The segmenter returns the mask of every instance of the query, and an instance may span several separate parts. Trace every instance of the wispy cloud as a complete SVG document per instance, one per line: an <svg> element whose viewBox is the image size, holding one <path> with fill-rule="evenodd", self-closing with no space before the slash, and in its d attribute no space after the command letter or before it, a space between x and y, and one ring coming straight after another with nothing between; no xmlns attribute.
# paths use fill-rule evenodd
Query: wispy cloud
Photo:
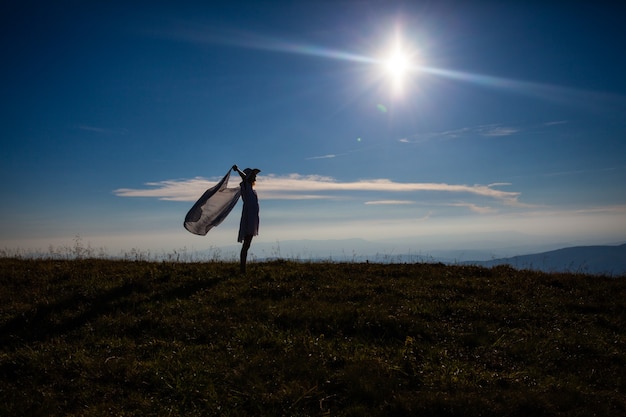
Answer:
<svg viewBox="0 0 626 417"><path fill-rule="evenodd" d="M315 175L302 175L298 174L280 175L269 174L258 178L257 189L262 198L268 200L272 199L279 200L334 199L346 198L350 193L361 192L370 192L386 194L396 193L437 192L456 194L467 194L495 200L507 205L516 206L522 205L518 200L520 192L499 190L494 187L504 184L481 185L451 184L445 183L397 182L387 179L367 179L349 182L338 181L331 177ZM157 198L162 200L181 201L194 201L208 188L215 184L220 178L206 179L198 177L192 179L170 180L146 183L146 188L122 188L114 190L114 194L121 197L136 197ZM379 198L369 201L373 204L406 204L407 199L393 199Z"/></svg>
<svg viewBox="0 0 626 417"><path fill-rule="evenodd" d="M193 201L199 197L204 191L214 185L220 179L208 180L197 176L196 178L183 180L168 180L156 182L151 182L145 183L145 186L150 188L137 189L129 188L120 188L113 191L114 194L120 197L132 197L155 198L172 201Z"/></svg>
<svg viewBox="0 0 626 417"><path fill-rule="evenodd" d="M463 207L467 208L473 212L481 214L492 214L497 212L498 210L488 206L480 206L472 203L460 202L458 203L451 203L447 205L457 207Z"/></svg>
<svg viewBox="0 0 626 417"><path fill-rule="evenodd" d="M453 140L471 138L490 138L511 136L521 132L523 129L515 127L498 124L491 124L487 125L483 125L436 132L417 133L397 139L399 143L416 144L432 141L438 141ZM355 152L370 151L376 149L376 147L369 147L351 150L343 153L335 153L317 156L306 157L307 160L315 160L336 158L348 155Z"/></svg>
<svg viewBox="0 0 626 417"><path fill-rule="evenodd" d="M452 140L457 139L507 137L530 131L537 132L535 131L540 130L570 123L566 120L554 120L535 125L521 126L512 126L498 123L474 126L464 127L456 129L437 132L432 132L416 133L397 140L402 143L420 143L433 140Z"/></svg>
<svg viewBox="0 0 626 417"><path fill-rule="evenodd" d="M580 208L567 210L551 211L529 212L528 214L532 215L537 213L542 214L550 214L556 216L566 213L567 214L587 215L585 214L616 214L622 216L626 216L626 205L616 204L618 205L595 206L586 208Z"/></svg>
<svg viewBox="0 0 626 417"><path fill-rule="evenodd" d="M546 122L542 125L547 126L552 126L565 124L569 123L569 122L565 120L562 120L558 121L554 121Z"/></svg>
<svg viewBox="0 0 626 417"><path fill-rule="evenodd" d="M401 138L398 142L407 143L419 143L434 140L448 140L475 137L493 137L510 136L518 133L522 131L522 129L517 127L508 126L500 124L491 124L485 125L475 126L437 132L418 133Z"/></svg>
<svg viewBox="0 0 626 417"><path fill-rule="evenodd" d="M128 129L122 128L110 128L94 126L86 125L76 125L75 128L80 130L93 133L102 134L123 135L128 133Z"/></svg>
<svg viewBox="0 0 626 417"><path fill-rule="evenodd" d="M305 158L308 160L325 159L329 159L334 158L338 155L334 154L326 154L328 155L316 156Z"/></svg>
<svg viewBox="0 0 626 417"><path fill-rule="evenodd" d="M367 201L363 204L370 205L406 205L415 204L415 202L410 200L376 200L372 201Z"/></svg>
<svg viewBox="0 0 626 417"><path fill-rule="evenodd" d="M519 129L511 127L498 126L494 126L485 129L480 133L484 136L490 137L509 136L519 132Z"/></svg>

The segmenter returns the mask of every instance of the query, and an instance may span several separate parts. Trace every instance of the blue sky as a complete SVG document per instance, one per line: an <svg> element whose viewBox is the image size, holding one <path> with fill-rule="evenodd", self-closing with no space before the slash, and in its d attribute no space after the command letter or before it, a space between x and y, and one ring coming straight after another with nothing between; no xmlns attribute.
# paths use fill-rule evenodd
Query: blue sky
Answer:
<svg viewBox="0 0 626 417"><path fill-rule="evenodd" d="M301 239L362 239L395 243L397 252L486 245L608 244L626 241L626 29L622 21L625 7L569 2L454 2L450 1L228 2L7 2L0 6L1 99L0 210L0 249L24 251L71 245L77 235L86 244L116 254L133 249L167 253L184 248L200 252L235 244L241 206L205 237L190 235L181 225L192 203L235 164L262 169L256 186L261 206L261 228L255 242L285 242ZM388 57L399 50L405 60L402 78L387 68Z"/></svg>

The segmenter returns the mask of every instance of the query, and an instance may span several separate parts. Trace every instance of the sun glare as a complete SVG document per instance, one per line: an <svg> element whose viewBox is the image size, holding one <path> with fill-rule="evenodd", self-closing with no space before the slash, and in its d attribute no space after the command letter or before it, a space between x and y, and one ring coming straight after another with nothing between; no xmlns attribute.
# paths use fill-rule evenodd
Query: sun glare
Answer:
<svg viewBox="0 0 626 417"><path fill-rule="evenodd" d="M400 40L396 39L392 47L384 54L382 54L383 58L380 62L381 62L384 72L385 77L389 80L393 89L394 93L399 94L403 92L408 77L412 71L415 65L414 60L415 57L413 53L409 54L402 44Z"/></svg>
<svg viewBox="0 0 626 417"><path fill-rule="evenodd" d="M396 50L389 56L385 62L385 67L389 75L395 80L400 80L404 77L406 73L409 68L409 61L407 55L400 50Z"/></svg>

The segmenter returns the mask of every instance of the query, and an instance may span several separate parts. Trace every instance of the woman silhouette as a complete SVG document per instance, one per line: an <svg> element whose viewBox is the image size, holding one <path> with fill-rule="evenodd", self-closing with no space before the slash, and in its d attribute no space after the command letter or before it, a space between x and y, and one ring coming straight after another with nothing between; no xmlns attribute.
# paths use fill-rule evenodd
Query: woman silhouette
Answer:
<svg viewBox="0 0 626 417"><path fill-rule="evenodd" d="M240 255L240 269L241 273L246 273L246 268L247 255L253 236L258 235L259 221L259 207L258 198L256 192L253 188L256 180L256 175L261 171L257 169L246 168L243 172L235 165L231 168L240 174L242 181L240 184L241 190L241 195L243 202L243 206L238 237L238 242L243 243Z"/></svg>

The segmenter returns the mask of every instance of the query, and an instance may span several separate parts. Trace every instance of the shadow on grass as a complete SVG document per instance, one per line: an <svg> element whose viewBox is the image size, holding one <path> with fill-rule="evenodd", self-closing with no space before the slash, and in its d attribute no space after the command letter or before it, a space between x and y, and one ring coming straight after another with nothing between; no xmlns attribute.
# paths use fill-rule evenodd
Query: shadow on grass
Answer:
<svg viewBox="0 0 626 417"><path fill-rule="evenodd" d="M209 280L197 280L184 282L166 291L155 291L153 287L159 284L147 282L130 282L103 292L99 292L93 296L88 296L81 294L74 294L61 300L51 303L40 303L28 312L24 313L9 320L0 327L0 343L6 347L23 345L45 340L59 335L68 334L103 315L135 309L143 303L158 301L166 302L172 300L189 298L199 291L211 288L222 282L226 278L214 278Z"/></svg>

